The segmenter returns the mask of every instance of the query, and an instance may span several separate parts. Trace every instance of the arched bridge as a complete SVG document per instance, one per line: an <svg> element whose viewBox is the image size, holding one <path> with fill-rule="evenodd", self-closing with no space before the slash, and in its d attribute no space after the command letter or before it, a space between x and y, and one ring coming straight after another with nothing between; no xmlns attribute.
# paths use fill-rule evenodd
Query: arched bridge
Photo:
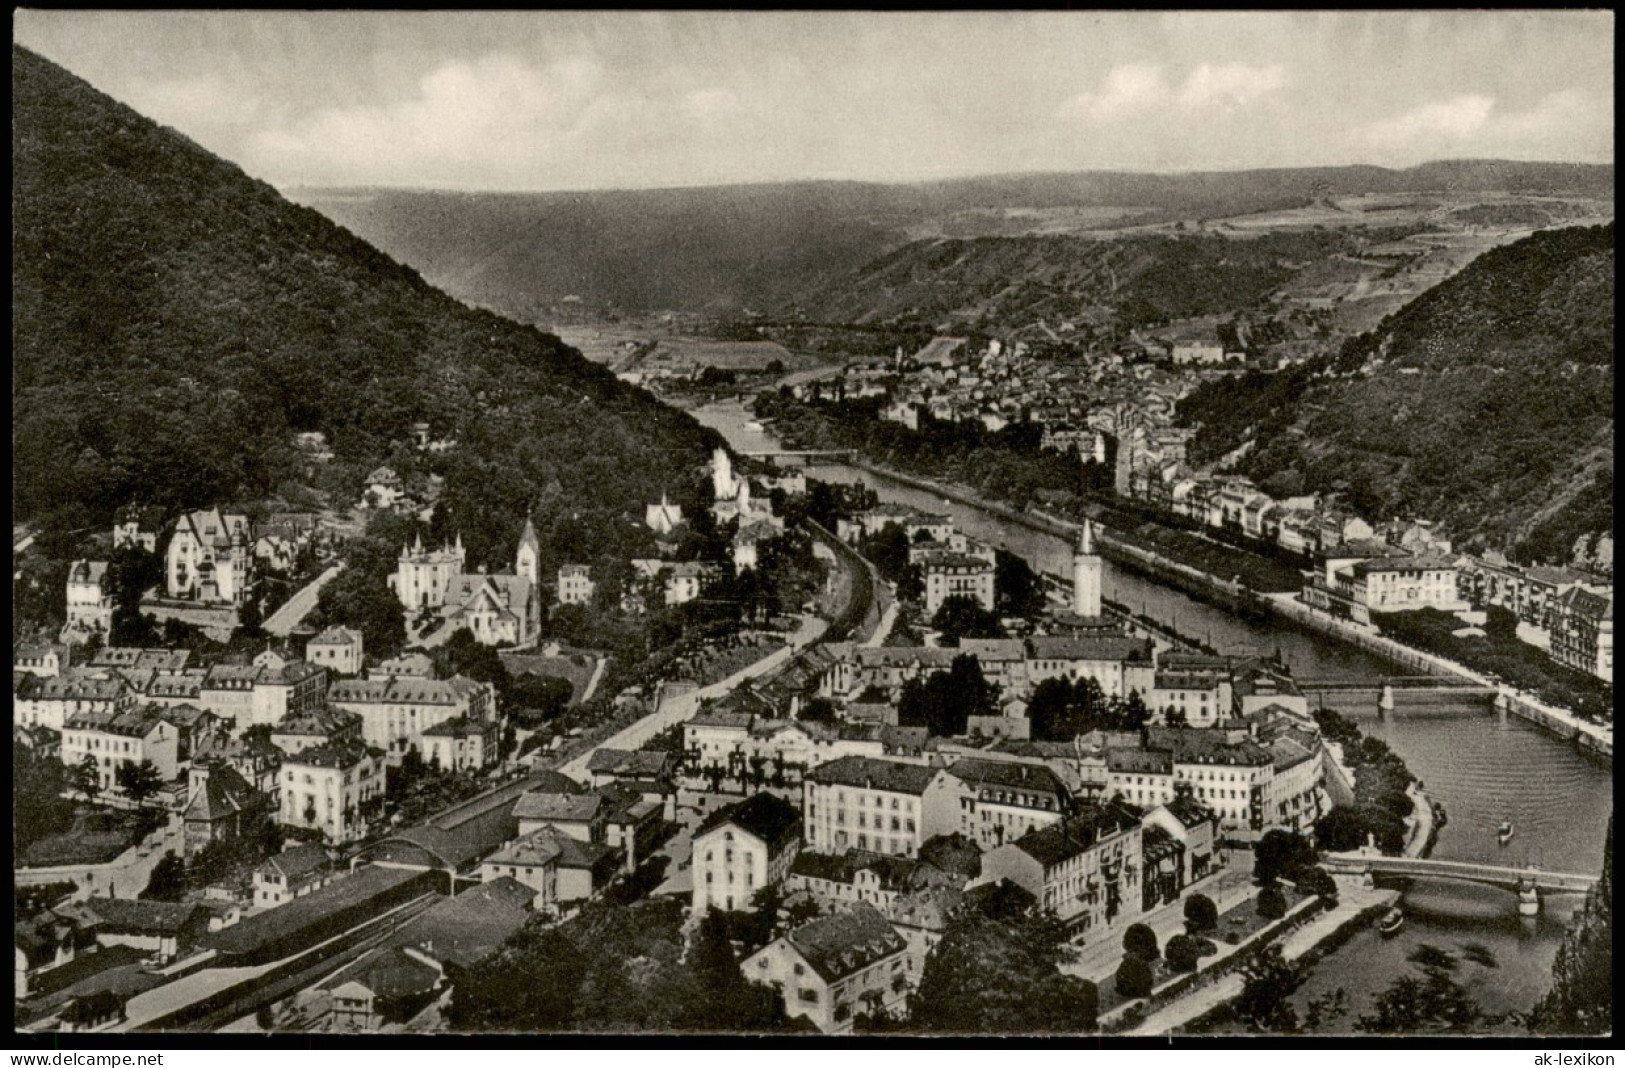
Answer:
<svg viewBox="0 0 1625 1068"><path fill-rule="evenodd" d="M1385 875L1449 879L1496 886L1519 892L1532 890L1538 892L1586 893L1598 883L1598 877L1593 875L1551 872L1534 867L1514 868L1479 863L1348 853L1334 853L1325 855L1323 863L1327 870L1335 873Z"/></svg>

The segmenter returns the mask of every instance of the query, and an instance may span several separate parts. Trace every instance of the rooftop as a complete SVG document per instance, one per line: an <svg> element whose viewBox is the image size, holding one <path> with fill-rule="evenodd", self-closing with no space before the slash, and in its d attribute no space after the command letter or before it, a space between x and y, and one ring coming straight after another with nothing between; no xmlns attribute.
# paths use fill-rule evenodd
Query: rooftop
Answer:
<svg viewBox="0 0 1625 1068"><path fill-rule="evenodd" d="M815 767L806 776L806 780L822 784L846 785L889 792L921 795L941 769L860 756L845 756Z"/></svg>
<svg viewBox="0 0 1625 1068"><path fill-rule="evenodd" d="M799 837L801 826L801 813L798 807L773 794L760 793L714 812L701 823L694 833L695 839L727 824L738 828L762 841L776 851Z"/></svg>
<svg viewBox="0 0 1625 1068"><path fill-rule="evenodd" d="M881 913L866 903L859 903L848 910L815 920L789 933L785 939L826 982L833 982L860 971L876 962L904 952L908 945Z"/></svg>

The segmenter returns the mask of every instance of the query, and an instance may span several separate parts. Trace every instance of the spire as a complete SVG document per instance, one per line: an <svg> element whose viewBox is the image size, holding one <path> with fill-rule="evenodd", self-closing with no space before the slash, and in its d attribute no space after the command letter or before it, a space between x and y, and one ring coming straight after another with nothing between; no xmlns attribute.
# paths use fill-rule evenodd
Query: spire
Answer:
<svg viewBox="0 0 1625 1068"><path fill-rule="evenodd" d="M1077 548L1078 555L1095 555L1095 541L1092 520L1086 516L1080 532Z"/></svg>
<svg viewBox="0 0 1625 1068"><path fill-rule="evenodd" d="M521 536L520 543L521 546L528 545L539 549L539 540L531 517L528 513Z"/></svg>

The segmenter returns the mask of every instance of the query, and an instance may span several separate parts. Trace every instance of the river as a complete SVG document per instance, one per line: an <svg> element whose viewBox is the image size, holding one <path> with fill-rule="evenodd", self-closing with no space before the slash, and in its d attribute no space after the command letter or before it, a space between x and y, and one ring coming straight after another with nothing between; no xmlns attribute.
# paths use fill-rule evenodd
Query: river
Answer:
<svg viewBox="0 0 1625 1068"><path fill-rule="evenodd" d="M1377 718L1373 696L1341 696L1327 702L1391 745L1449 815L1432 855L1439 858L1541 865L1548 870L1586 873L1598 871L1612 798L1611 766L1515 717L1503 729L1482 699L1407 695L1401 690L1397 711L1388 721ZM1537 920L1518 918L1513 893L1454 882L1417 880L1405 893L1406 926L1391 938L1363 930L1316 965L1294 1000L1299 1003L1340 988L1346 991L1351 1013L1327 1026L1327 1031L1351 1031L1353 1017L1370 1010L1371 999L1409 967L1405 959L1423 943L1454 951L1471 942L1489 949L1495 968L1463 960L1454 973L1488 1013L1530 1009L1549 986L1553 956L1580 897L1549 895ZM1279 622L1250 623L1106 563L1104 596L1165 623L1226 653L1279 653L1297 676L1380 676L1394 670L1371 654ZM951 515L965 533L1018 554L1037 570L1068 574L1072 547L1064 540L847 465L819 465L808 472L827 481L863 482L887 500ZM771 451L779 446L766 432L746 428L751 417L737 402L705 405L691 414L720 432L738 451ZM1494 831L1502 819L1513 819L1518 833L1506 847L1499 846Z"/></svg>

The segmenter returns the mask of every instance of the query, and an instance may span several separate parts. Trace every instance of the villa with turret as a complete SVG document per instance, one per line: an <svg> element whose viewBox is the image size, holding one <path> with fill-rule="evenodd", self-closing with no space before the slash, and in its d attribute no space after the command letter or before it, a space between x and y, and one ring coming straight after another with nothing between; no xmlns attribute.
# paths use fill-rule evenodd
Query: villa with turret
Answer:
<svg viewBox="0 0 1625 1068"><path fill-rule="evenodd" d="M435 550L425 550L420 536L402 550L391 585L407 614L407 623L424 645L439 645L460 629L467 629L480 643L521 645L535 639L540 632L541 604L538 578L540 547L533 523L527 519L516 553L513 573L466 573L466 556L460 533L452 543Z"/></svg>

